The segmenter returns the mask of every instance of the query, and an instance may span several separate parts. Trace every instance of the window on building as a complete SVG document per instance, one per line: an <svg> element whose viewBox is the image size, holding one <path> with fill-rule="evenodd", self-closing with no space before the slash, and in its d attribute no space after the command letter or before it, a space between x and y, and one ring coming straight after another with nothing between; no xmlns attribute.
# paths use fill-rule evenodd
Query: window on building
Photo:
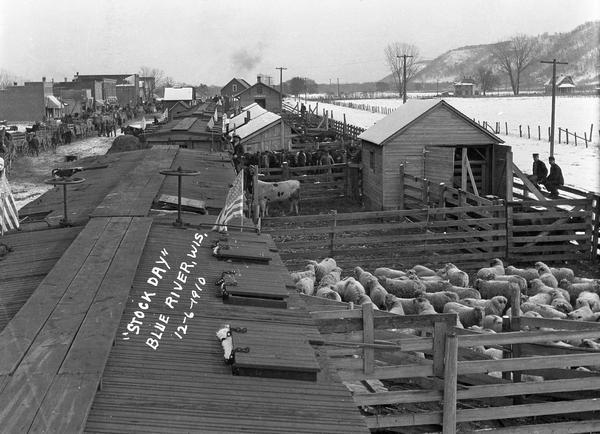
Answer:
<svg viewBox="0 0 600 434"><path fill-rule="evenodd" d="M263 92L262 85L261 87L260 85L256 87L256 93L258 94L262 94Z"/></svg>
<svg viewBox="0 0 600 434"><path fill-rule="evenodd" d="M370 169L374 171L375 171L375 156L374 151L370 151L369 161Z"/></svg>
<svg viewBox="0 0 600 434"><path fill-rule="evenodd" d="M232 84L232 90L233 92L237 92L237 84Z"/></svg>

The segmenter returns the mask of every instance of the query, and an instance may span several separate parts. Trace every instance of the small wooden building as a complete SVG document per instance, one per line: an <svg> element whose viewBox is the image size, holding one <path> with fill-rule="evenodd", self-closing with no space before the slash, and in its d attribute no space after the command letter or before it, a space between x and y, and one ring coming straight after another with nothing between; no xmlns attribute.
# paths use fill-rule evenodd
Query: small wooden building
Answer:
<svg viewBox="0 0 600 434"><path fill-rule="evenodd" d="M260 76L257 76L258 81L250 87L234 95L234 96L239 102L239 107L247 106L253 103L256 103L265 109L271 112L278 113L280 112L280 102L281 94L278 90L262 82Z"/></svg>
<svg viewBox="0 0 600 434"><path fill-rule="evenodd" d="M510 147L499 145L504 142L498 137L485 129L443 100L411 100L358 136L362 141L363 195L366 205L373 210L398 208L401 203L401 166L405 173L427 179L434 182L465 189L483 196L488 195L504 196L506 189L506 153ZM469 171L475 182L475 187L470 183Z"/></svg>
<svg viewBox="0 0 600 434"><path fill-rule="evenodd" d="M473 96L477 93L476 90L476 84L474 80L470 78L463 78L461 81L454 83L454 96L461 97L468 97Z"/></svg>
<svg viewBox="0 0 600 434"><path fill-rule="evenodd" d="M576 86L571 75L565 75L557 78L556 83L556 93L560 95L571 94L575 91ZM548 95L552 93L552 79L545 83L545 91Z"/></svg>
<svg viewBox="0 0 600 434"><path fill-rule="evenodd" d="M233 108L232 100L233 96L252 86L245 80L241 78L233 78L221 89L220 93L223 98L224 111L227 111Z"/></svg>
<svg viewBox="0 0 600 434"><path fill-rule="evenodd" d="M247 122L239 126L236 124L235 132L230 128L230 135L234 137L240 137L240 142L244 148L245 152L251 153L269 150L271 151L289 149L291 141L291 128L283 122L281 116L271 112L266 111L253 118L246 118ZM246 111L240 114L250 113Z"/></svg>

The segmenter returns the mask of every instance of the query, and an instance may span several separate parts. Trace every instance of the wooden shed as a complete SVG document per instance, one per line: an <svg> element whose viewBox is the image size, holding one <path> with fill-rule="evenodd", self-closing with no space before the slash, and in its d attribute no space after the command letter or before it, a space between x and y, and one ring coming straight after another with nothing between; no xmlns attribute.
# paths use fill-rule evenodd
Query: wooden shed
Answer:
<svg viewBox="0 0 600 434"><path fill-rule="evenodd" d="M230 120L230 135L240 137L240 142L244 147L245 152L251 153L259 151L289 149L289 145L291 142L291 128L283 122L281 116L265 110L255 117L250 117L250 109L244 112ZM247 121L240 125L236 120L239 116L243 116L248 113ZM232 122L235 126L235 132L231 129Z"/></svg>
<svg viewBox="0 0 600 434"><path fill-rule="evenodd" d="M502 146L503 140L485 129L443 100L412 100L403 105L360 135L362 141L363 193L366 205L372 209L394 209L400 207L401 165L405 173L427 179L434 182L465 189L480 195L493 195L504 197L506 189L506 170L508 146Z"/></svg>
<svg viewBox="0 0 600 434"><path fill-rule="evenodd" d="M280 103L281 93L276 89L260 81L261 79L259 75L257 83L246 89L245 89L233 96L239 100L239 107L247 106L253 103L256 103L267 110L278 114L280 110Z"/></svg>

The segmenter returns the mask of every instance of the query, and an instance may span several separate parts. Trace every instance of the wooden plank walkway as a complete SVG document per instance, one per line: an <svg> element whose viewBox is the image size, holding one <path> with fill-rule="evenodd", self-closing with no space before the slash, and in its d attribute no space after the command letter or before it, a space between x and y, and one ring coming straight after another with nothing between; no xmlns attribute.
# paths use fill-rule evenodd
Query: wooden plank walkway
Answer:
<svg viewBox="0 0 600 434"><path fill-rule="evenodd" d="M267 284L277 281L280 286L285 287L280 259L276 253L271 264L220 261L212 255L211 242L221 235L193 228L181 229L171 225L153 224L117 334L118 338L112 350L103 375L102 388L96 395L85 428L86 432L138 432L151 433L196 431L231 433L241 432L300 433L328 432L335 433L367 432L364 421L345 386L332 380L327 370L319 366L316 382L294 380L290 378L267 378L233 375L231 365L224 362L222 346L215 333L225 324L251 327L251 336L256 329L259 342L266 331L279 337L260 342L266 353L275 353L280 341L303 342L319 334L295 292L288 295L294 306L287 309L225 304L219 294L220 288L214 284L224 270L234 268L241 273L235 279ZM270 236L230 232L228 237L271 243ZM310 345L301 350L315 354ZM135 330L135 318L143 323ZM308 356L301 356L301 363L306 363ZM180 273L187 277L180 280Z"/></svg>
<svg viewBox="0 0 600 434"><path fill-rule="evenodd" d="M0 262L0 332L4 328L24 304L39 284L60 258L79 232L82 227L73 227L69 228L49 228L33 232L17 232L3 236L1 242L7 245L12 249Z"/></svg>
<svg viewBox="0 0 600 434"><path fill-rule="evenodd" d="M117 328L151 224L151 218L95 218L85 227L18 313L0 335L0 375L10 376L0 394L0 426L7 432L81 432L112 346Z"/></svg>
<svg viewBox="0 0 600 434"><path fill-rule="evenodd" d="M161 169L171 168L177 150L171 148L163 149L158 148L147 150L143 158L133 170L125 174L120 181L111 192L107 194L95 210L91 213L91 217L128 216L143 216L147 215L158 192L165 179L165 175L159 173Z"/></svg>

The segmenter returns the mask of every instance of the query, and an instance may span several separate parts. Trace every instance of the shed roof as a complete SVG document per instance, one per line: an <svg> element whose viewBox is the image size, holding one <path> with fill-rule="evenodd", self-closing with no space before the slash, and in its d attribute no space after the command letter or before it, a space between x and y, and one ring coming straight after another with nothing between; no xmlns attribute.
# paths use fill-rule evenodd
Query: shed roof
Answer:
<svg viewBox="0 0 600 434"><path fill-rule="evenodd" d="M163 101L189 101L193 100L193 88L189 87L183 88L164 88L164 94Z"/></svg>
<svg viewBox="0 0 600 434"><path fill-rule="evenodd" d="M234 127L239 128L246 123L247 113L250 112L250 119L254 119L262 115L268 111L266 110L256 103L253 103L241 109L241 113L229 119L230 129L231 131Z"/></svg>
<svg viewBox="0 0 600 434"><path fill-rule="evenodd" d="M47 97L46 95L46 108L50 108L59 109L63 107L63 103L59 101L56 97L52 95L48 95Z"/></svg>
<svg viewBox="0 0 600 434"><path fill-rule="evenodd" d="M443 100L428 99L426 100L410 100L405 104L399 107L393 112L359 135L358 138L378 145L382 145L392 137L403 132L408 127L425 115L427 113L439 107L443 107L458 115L475 128L485 133L493 140L497 143L503 143L502 140L479 125L467 116Z"/></svg>
<svg viewBox="0 0 600 434"><path fill-rule="evenodd" d="M235 135L241 137L239 138L243 140L265 128L273 124L278 122L282 117L272 112L264 111L266 112L255 118L251 118L249 122L241 126L236 128L236 132ZM233 132L230 125L230 136Z"/></svg>

